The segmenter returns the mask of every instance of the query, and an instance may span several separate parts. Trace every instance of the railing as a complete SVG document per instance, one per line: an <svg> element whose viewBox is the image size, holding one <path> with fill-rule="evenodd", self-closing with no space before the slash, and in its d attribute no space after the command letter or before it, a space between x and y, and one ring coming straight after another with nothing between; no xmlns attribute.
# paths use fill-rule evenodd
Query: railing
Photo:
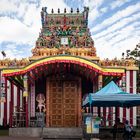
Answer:
<svg viewBox="0 0 140 140"><path fill-rule="evenodd" d="M25 127L26 125L26 113L24 112L15 112L14 114L13 112L12 119L12 127ZM45 117L44 113L42 117L39 113L39 112L34 113L36 114L35 117L30 117L29 120L29 127L43 127L45 124ZM108 126L106 127L110 126L110 127L114 125L115 124L115 120L110 119L106 119L103 117L101 117L101 122L100 126L103 127ZM136 124L137 124L136 128L140 128L140 116L137 116L136 120ZM123 120L123 118L119 118L122 120Z"/></svg>
<svg viewBox="0 0 140 140"><path fill-rule="evenodd" d="M15 112L14 114L13 112L12 119L12 127L25 127L26 125L26 113L24 112ZM35 117L33 117L29 118L29 127L44 127L45 123L44 119L45 117L44 113L42 113L36 112L35 115L36 113Z"/></svg>
<svg viewBox="0 0 140 140"><path fill-rule="evenodd" d="M12 127L25 127L26 121L26 116L25 112L15 112L14 114L13 112L12 119Z"/></svg>

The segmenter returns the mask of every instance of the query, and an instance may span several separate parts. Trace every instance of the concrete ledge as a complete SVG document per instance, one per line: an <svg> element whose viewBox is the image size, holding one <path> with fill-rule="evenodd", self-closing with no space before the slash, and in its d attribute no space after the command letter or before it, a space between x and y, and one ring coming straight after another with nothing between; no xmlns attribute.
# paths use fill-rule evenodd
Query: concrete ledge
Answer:
<svg viewBox="0 0 140 140"><path fill-rule="evenodd" d="M20 137L40 137L42 133L42 128L9 128L9 136Z"/></svg>
<svg viewBox="0 0 140 140"><path fill-rule="evenodd" d="M25 128L9 128L9 136L18 137L41 137L45 139L72 139L78 140L83 138L83 133L82 128L42 128L44 129L40 128L27 128L23 127Z"/></svg>
<svg viewBox="0 0 140 140"><path fill-rule="evenodd" d="M45 128L43 129L42 138L48 139L52 138L52 139L56 138L54 139L82 139L83 135L83 133L82 128Z"/></svg>

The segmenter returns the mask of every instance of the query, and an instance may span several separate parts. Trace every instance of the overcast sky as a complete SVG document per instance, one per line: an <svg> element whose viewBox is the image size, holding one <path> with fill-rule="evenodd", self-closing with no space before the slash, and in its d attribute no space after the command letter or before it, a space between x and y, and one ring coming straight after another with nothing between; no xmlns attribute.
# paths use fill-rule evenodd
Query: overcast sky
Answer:
<svg viewBox="0 0 140 140"><path fill-rule="evenodd" d="M90 29L92 37L95 43L96 51L97 49L97 54L101 59L108 58L114 58L116 57L121 58L121 54L128 49L132 50L140 41L140 0L0 0L0 50L4 50L7 54L7 58L23 58L31 56L31 49L35 47L35 42L38 38L41 26L41 22L40 15L41 8L46 6L49 14L53 7L55 13L59 7L62 13L66 7L69 13L71 6L76 12L76 8L79 8L82 12L84 6L89 6L90 10L89 9L89 14L88 25ZM0 53L0 59L3 57Z"/></svg>

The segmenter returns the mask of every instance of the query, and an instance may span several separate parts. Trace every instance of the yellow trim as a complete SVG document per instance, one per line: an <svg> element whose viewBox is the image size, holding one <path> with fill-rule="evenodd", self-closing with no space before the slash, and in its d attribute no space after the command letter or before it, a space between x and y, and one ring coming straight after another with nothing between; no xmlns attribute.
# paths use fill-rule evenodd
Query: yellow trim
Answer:
<svg viewBox="0 0 140 140"><path fill-rule="evenodd" d="M25 68L13 69L5 69L3 70L3 74L13 74L11 73L26 71L31 68L42 63L46 63L50 61L56 61L60 60L65 61L76 61L92 67L104 73L108 72L111 73L124 73L125 71L126 70L122 68L116 69L118 68L111 68L113 69L109 68L103 68L96 64L90 61L79 57L69 56L56 56L54 57L50 57L39 60L29 65L24 67Z"/></svg>

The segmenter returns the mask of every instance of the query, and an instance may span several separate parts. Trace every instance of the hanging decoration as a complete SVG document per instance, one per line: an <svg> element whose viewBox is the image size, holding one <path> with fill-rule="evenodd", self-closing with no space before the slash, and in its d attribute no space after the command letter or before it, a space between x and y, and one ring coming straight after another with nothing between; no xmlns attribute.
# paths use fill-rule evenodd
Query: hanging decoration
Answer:
<svg viewBox="0 0 140 140"><path fill-rule="evenodd" d="M105 68L101 67L98 65L97 64L85 59L73 56L51 56L53 57L48 57L37 61L23 68L15 69L7 69L3 70L3 76L11 76L25 74L25 73L34 69L39 66L43 66L48 64L64 62L67 63L74 63L80 65L78 66L83 66L94 71L99 73L103 75L108 75L112 76L110 75L120 76L124 74L125 72L126 71L122 68L116 69L109 68Z"/></svg>
<svg viewBox="0 0 140 140"><path fill-rule="evenodd" d="M2 103L6 102L6 98L5 87L5 78L3 76L1 79L1 88L0 86L1 89L0 102L4 102Z"/></svg>
<svg viewBox="0 0 140 140"><path fill-rule="evenodd" d="M1 102L5 103L6 101L5 93L1 93L1 95L0 102Z"/></svg>
<svg viewBox="0 0 140 140"><path fill-rule="evenodd" d="M31 85L31 117L35 117L35 80Z"/></svg>
<svg viewBox="0 0 140 140"><path fill-rule="evenodd" d="M28 80L27 75L24 75L23 80L24 86L23 97L27 97L28 95Z"/></svg>

